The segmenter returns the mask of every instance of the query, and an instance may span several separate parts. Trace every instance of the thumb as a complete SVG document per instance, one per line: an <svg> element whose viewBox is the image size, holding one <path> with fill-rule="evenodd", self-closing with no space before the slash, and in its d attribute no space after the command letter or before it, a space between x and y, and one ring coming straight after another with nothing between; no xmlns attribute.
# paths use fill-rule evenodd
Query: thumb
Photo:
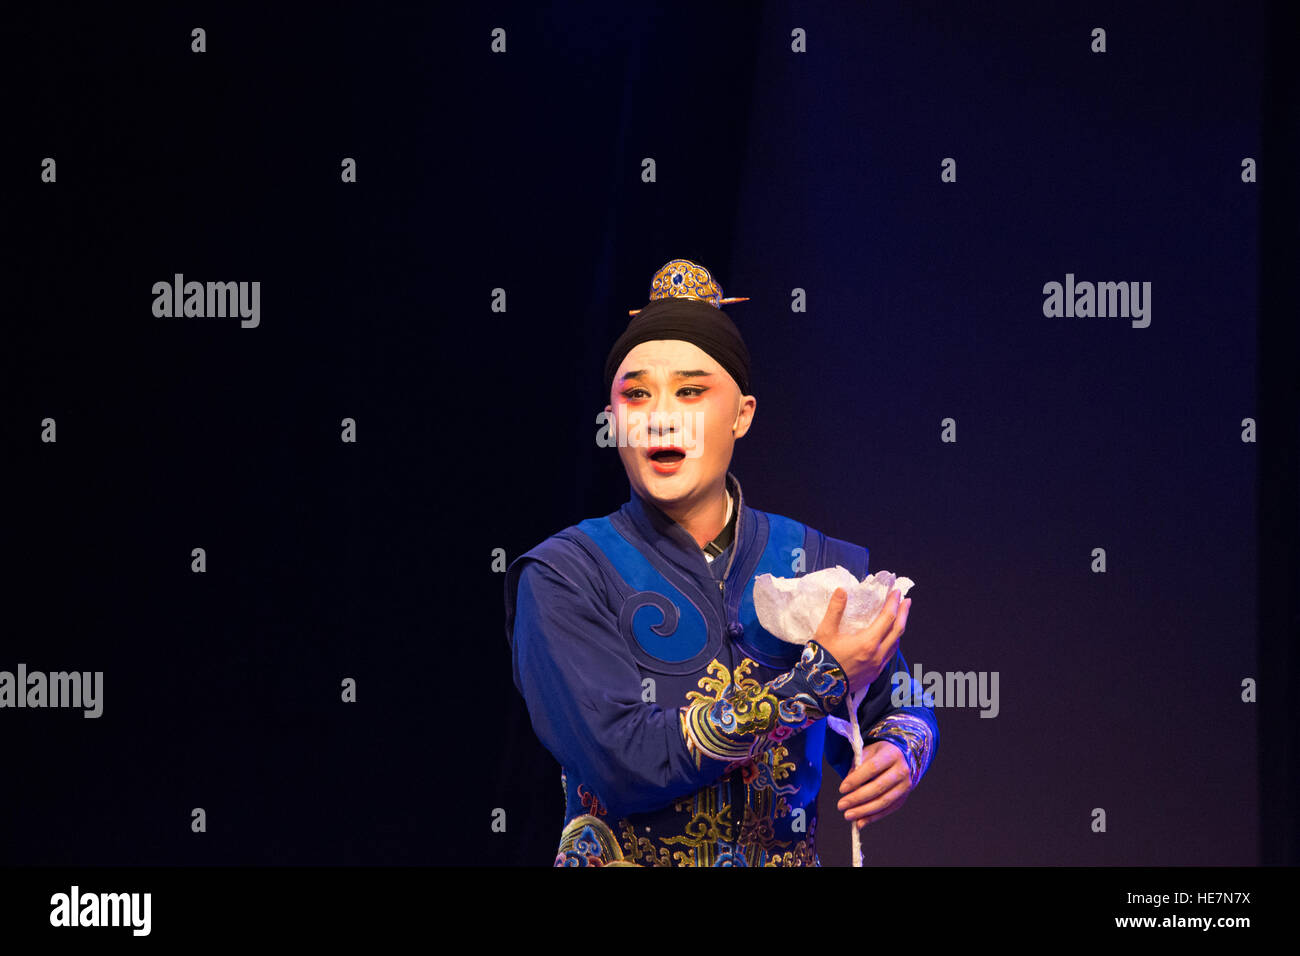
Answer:
<svg viewBox="0 0 1300 956"><path fill-rule="evenodd" d="M846 607L847 593L843 588L837 588L833 593L829 601L826 613L822 623L822 630L830 635L838 634L842 617Z"/></svg>

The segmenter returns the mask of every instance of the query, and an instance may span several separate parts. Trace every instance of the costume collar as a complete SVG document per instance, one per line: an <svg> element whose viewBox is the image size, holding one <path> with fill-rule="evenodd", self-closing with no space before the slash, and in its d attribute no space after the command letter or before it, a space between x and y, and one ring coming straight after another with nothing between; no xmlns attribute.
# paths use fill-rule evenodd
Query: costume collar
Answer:
<svg viewBox="0 0 1300 956"><path fill-rule="evenodd" d="M643 539L654 547L658 553L692 575L711 577L712 573L703 551L693 538L684 528L654 505L633 491L629 500L620 510L620 514L631 523ZM738 479L729 470L726 475L726 486L734 500L737 524L731 545L732 553L718 559L731 562L735 555L747 548L755 532L755 519L751 510L746 507Z"/></svg>
<svg viewBox="0 0 1300 956"><path fill-rule="evenodd" d="M735 500L729 489L726 491L727 505L723 528L716 537L701 549L711 565L731 544L734 539L735 526L737 513L735 509Z"/></svg>

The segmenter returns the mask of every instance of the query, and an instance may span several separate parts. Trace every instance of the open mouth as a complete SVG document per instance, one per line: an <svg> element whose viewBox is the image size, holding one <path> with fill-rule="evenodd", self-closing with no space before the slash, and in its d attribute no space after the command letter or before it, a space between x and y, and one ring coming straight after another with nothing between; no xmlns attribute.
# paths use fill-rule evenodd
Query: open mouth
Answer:
<svg viewBox="0 0 1300 956"><path fill-rule="evenodd" d="M665 446L664 447L652 448L648 450L647 455L656 471L666 474L674 472L678 469L685 458L685 450L679 447Z"/></svg>

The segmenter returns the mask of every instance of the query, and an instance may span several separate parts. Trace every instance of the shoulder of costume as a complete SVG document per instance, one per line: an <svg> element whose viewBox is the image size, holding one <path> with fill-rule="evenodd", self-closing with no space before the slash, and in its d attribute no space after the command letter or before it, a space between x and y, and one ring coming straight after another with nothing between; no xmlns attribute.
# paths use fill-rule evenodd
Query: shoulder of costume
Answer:
<svg viewBox="0 0 1300 956"><path fill-rule="evenodd" d="M596 560L589 550L589 541L577 525L571 525L549 537L528 551L516 557L507 567L508 579L515 581L529 561L540 562L573 583L581 585L593 582L598 576Z"/></svg>
<svg viewBox="0 0 1300 956"><path fill-rule="evenodd" d="M769 528L780 522L803 528L805 550L808 561L807 570L811 571L839 565L850 571L860 580L868 575L869 549L864 546L830 536L804 523L786 516L747 507L768 519Z"/></svg>

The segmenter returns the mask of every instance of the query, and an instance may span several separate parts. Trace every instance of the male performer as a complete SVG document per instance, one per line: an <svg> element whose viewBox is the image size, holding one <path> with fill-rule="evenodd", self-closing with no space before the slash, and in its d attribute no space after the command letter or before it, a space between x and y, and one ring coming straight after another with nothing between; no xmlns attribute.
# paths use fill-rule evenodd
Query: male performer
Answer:
<svg viewBox="0 0 1300 956"><path fill-rule="evenodd" d="M791 519L750 508L729 466L735 440L748 432L757 403L749 392L749 355L737 328L720 306L727 300L707 270L688 260L671 260L654 276L649 305L638 311L607 357L605 380L620 451L633 494L618 511L565 528L510 564L506 582L506 633L512 647L514 676L540 740L560 763L567 809L555 865L820 865L814 842L823 753L843 779L839 809L859 828L896 810L924 775L938 744L937 723L930 707L891 707L892 675L909 671L898 644L911 602L894 591L876 621L862 632L839 632L846 594L839 588L814 639L804 646L783 643L758 625L753 602L753 579L762 572L785 578L841 564L861 580L867 575L868 549L833 538ZM826 729L827 714L847 721L849 694L867 686L858 714L866 747L856 770L848 741Z"/></svg>

